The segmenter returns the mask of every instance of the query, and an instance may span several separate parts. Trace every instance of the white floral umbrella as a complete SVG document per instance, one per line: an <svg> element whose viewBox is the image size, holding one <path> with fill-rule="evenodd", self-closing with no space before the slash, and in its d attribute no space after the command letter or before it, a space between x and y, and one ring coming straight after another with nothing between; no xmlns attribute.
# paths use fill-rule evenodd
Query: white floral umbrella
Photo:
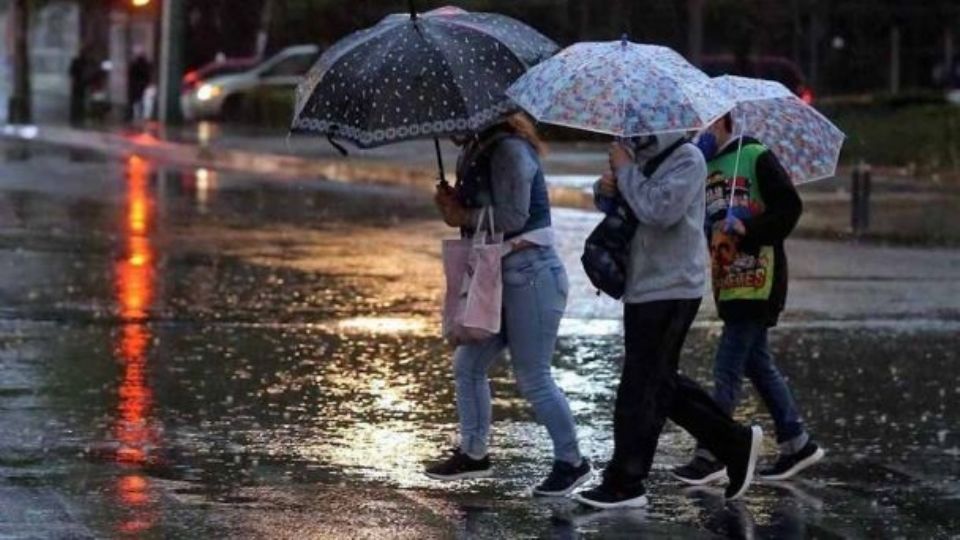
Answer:
<svg viewBox="0 0 960 540"><path fill-rule="evenodd" d="M735 132L740 135L747 135L757 139L773 151L795 184L829 178L835 175L845 134L816 109L804 102L783 85L778 82L767 80L725 75L712 79L716 89L738 103L731 112Z"/></svg>
<svg viewBox="0 0 960 540"><path fill-rule="evenodd" d="M539 121L548 123L621 137L628 137L695 130L705 126L731 109L735 103L714 88L709 77L668 47L632 43L623 39L618 41L580 43L572 45L551 58L530 69L507 90L507 95Z"/></svg>

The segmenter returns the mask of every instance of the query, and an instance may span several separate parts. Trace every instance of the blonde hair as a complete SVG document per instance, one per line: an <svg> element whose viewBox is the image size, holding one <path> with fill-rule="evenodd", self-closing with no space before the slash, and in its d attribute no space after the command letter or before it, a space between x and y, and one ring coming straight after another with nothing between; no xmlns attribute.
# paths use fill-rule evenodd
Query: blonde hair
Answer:
<svg viewBox="0 0 960 540"><path fill-rule="evenodd" d="M504 122L510 131L524 139L531 144L539 155L545 155L548 150L548 146L540 137L537 128L531 119L524 112L516 112L506 117Z"/></svg>

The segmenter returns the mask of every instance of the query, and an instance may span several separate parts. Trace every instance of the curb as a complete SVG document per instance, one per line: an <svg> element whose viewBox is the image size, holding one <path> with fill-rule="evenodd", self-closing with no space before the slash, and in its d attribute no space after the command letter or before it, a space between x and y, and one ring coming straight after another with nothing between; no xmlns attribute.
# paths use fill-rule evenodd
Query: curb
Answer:
<svg viewBox="0 0 960 540"><path fill-rule="evenodd" d="M0 128L1 138L95 151L108 156L121 157L134 154L171 165L222 169L287 178L320 178L337 181L397 184L431 188L436 180L436 173L429 169L396 162L384 162L378 163L354 161L347 159L322 159L230 149L223 149L166 141L145 133L129 135L61 127L7 124Z"/></svg>
<svg viewBox="0 0 960 540"><path fill-rule="evenodd" d="M134 154L166 164L185 167L218 169L290 179L320 179L350 183L363 183L405 186L432 192L437 179L436 170L398 161L374 161L367 160L308 158L282 154L253 152L235 149L213 148L201 145L172 142L157 138L147 133L130 135L66 127L6 124L0 127L0 138L94 151L111 157L123 157ZM564 207L593 209L592 197L580 190L568 187L550 186L549 192L556 205Z"/></svg>

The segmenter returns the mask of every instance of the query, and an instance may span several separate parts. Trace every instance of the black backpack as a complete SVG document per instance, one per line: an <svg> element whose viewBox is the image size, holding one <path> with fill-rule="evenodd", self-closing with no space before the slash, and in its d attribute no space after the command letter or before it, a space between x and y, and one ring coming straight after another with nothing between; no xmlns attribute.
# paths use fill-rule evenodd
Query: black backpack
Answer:
<svg viewBox="0 0 960 540"><path fill-rule="evenodd" d="M606 215L586 240L581 261L584 269L591 282L599 291L619 300L625 294L627 265L630 252L630 243L640 223L622 196L618 194L614 201L615 207L614 211ZM649 178L659 167L674 151L687 142L683 137L645 164L643 174Z"/></svg>

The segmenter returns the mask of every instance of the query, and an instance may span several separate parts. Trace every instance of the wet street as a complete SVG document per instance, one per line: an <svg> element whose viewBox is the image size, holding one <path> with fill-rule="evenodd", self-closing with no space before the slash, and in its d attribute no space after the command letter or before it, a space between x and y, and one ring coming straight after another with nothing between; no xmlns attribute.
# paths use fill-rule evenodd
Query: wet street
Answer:
<svg viewBox="0 0 960 540"><path fill-rule="evenodd" d="M194 537L199 538L591 538L595 537L888 538L958 538L960 522L960 250L891 248L808 240L791 241L791 301L783 325L771 333L773 350L790 379L813 436L827 449L827 459L798 481L755 486L742 502L724 504L720 490L680 488L666 473L689 456L692 439L668 424L650 483L652 505L644 511L588 512L565 500L533 500L527 489L550 469L550 440L517 392L505 362L494 370L494 479L442 486L420 475L421 464L447 450L456 425L449 350L438 337L438 299L442 291L439 241L446 233L423 190L332 182L275 180L202 169L173 171L138 157L70 161L65 153L39 149L30 162L0 162L0 538ZM609 457L621 335L617 304L595 296L579 267L579 247L597 215L559 208L554 215L573 289L555 363L554 376L570 398L585 453L602 466ZM684 352L683 370L706 383L719 327L707 300ZM763 405L751 392L738 414L773 431ZM764 457L774 457L775 445L768 439Z"/></svg>

